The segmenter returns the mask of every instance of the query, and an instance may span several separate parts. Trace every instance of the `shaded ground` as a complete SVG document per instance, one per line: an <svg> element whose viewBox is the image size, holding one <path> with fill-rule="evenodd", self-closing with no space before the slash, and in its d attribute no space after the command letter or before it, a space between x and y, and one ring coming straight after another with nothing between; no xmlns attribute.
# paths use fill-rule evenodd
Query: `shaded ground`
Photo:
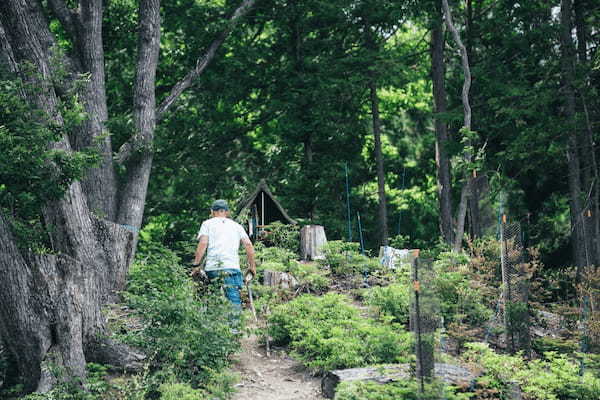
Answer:
<svg viewBox="0 0 600 400"><path fill-rule="evenodd" d="M253 335L242 340L242 350L234 363L233 370L240 374L240 382L236 385L237 393L232 399L237 400L320 400L325 398L321 395L320 378L311 376L307 370L298 362L290 358L284 351L272 351L270 357L266 356L264 347L259 346L257 337Z"/></svg>

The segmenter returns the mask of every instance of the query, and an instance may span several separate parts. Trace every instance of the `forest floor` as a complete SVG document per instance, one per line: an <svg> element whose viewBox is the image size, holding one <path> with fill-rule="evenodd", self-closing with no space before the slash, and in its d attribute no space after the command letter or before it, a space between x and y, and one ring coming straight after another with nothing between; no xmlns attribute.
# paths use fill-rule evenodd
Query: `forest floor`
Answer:
<svg viewBox="0 0 600 400"><path fill-rule="evenodd" d="M320 400L325 398L321 395L320 378L314 376L300 363L292 358L283 350L272 350L269 358L266 355L264 347L259 344L259 338L253 334L241 340L241 351L234 362L233 371L240 374L240 381L236 386L237 392L233 398L235 400Z"/></svg>

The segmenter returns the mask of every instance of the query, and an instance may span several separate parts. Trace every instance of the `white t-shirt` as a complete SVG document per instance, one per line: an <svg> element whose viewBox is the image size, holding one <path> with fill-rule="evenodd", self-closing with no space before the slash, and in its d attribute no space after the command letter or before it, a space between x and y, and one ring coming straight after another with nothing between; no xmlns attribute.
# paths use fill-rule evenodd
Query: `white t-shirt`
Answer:
<svg viewBox="0 0 600 400"><path fill-rule="evenodd" d="M202 235L208 236L208 245L207 249L205 270L208 271L224 269L240 269L238 252L241 240L248 237L242 226L229 218L221 217L214 217L203 222L197 236L198 241Z"/></svg>

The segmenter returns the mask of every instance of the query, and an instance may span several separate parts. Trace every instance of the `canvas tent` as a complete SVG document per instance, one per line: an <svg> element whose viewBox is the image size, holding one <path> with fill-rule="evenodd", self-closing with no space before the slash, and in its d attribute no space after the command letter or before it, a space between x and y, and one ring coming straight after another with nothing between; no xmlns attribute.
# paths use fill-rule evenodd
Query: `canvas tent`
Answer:
<svg viewBox="0 0 600 400"><path fill-rule="evenodd" d="M277 221L286 224L296 224L296 221L291 218L270 191L265 181L261 180L254 192L246 199L239 204L236 214L237 216L244 215L242 222L235 218L246 227L251 239L255 239L263 227Z"/></svg>

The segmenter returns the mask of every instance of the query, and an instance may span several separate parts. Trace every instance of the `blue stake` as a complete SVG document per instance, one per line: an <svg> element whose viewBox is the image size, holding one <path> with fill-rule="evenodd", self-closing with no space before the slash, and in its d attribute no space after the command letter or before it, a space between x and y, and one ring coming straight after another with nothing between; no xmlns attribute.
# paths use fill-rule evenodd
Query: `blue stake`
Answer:
<svg viewBox="0 0 600 400"><path fill-rule="evenodd" d="M402 211L400 208L399 212L398 223L398 235L402 234L401 233L401 225ZM401 190L403 191L405 187L405 176L406 168L404 165L403 170L402 179L402 183Z"/></svg>
<svg viewBox="0 0 600 400"><path fill-rule="evenodd" d="M361 221L360 214L357 210L357 214L359 233L361 249L361 253L364 255L365 254L363 237Z"/></svg>
<svg viewBox="0 0 600 400"><path fill-rule="evenodd" d="M348 230L348 242L352 242L352 231L350 201L349 186L348 167L346 162L345 164L345 170L346 186L347 208Z"/></svg>

